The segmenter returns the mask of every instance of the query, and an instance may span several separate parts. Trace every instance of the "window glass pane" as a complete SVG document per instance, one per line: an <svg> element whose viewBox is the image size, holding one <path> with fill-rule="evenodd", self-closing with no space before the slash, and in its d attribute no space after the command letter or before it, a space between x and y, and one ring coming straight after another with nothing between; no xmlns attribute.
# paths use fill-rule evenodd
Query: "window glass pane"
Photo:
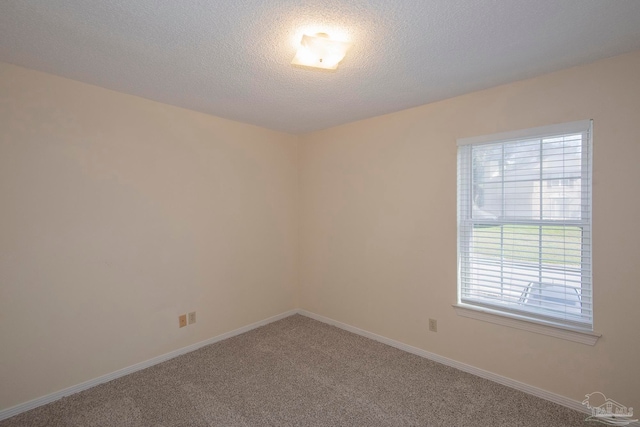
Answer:
<svg viewBox="0 0 640 427"><path fill-rule="evenodd" d="M473 237L472 252L474 256L496 258L500 258L501 254L501 234L502 226L487 226L475 225L473 231Z"/></svg>
<svg viewBox="0 0 640 427"><path fill-rule="evenodd" d="M504 259L509 261L530 264L535 263L536 265L528 265L528 267L537 269L537 265L539 258L540 227L528 225L505 225L503 228L503 247Z"/></svg>
<svg viewBox="0 0 640 427"><path fill-rule="evenodd" d="M540 204L541 200L540 193L540 181L517 181L513 182L506 182L504 185L504 220L536 220L540 219Z"/></svg>
<svg viewBox="0 0 640 427"><path fill-rule="evenodd" d="M543 181L542 186L542 217L546 220L577 220L581 219L582 213L582 180L579 178L569 178L567 179L555 179Z"/></svg>
<svg viewBox="0 0 640 427"><path fill-rule="evenodd" d="M542 179L551 179L574 178L581 176L582 164L582 134L572 135L562 137L544 139L542 147L543 155L543 164Z"/></svg>
<svg viewBox="0 0 640 427"><path fill-rule="evenodd" d="M489 145L487 146L472 147L472 156L473 180L474 184L480 184L492 182L501 181L502 169L502 148L498 146Z"/></svg>
<svg viewBox="0 0 640 427"><path fill-rule="evenodd" d="M541 240L542 244L541 253L542 263L565 268L580 268L581 261L582 241L582 235L581 228L576 226L543 226Z"/></svg>
<svg viewBox="0 0 640 427"><path fill-rule="evenodd" d="M504 144L504 177L505 181L529 180L540 178L540 140L536 139L537 140L519 141Z"/></svg>
<svg viewBox="0 0 640 427"><path fill-rule="evenodd" d="M501 181L496 182L487 182L474 185L473 192L473 218L481 220L494 220L502 217L503 197L503 185Z"/></svg>

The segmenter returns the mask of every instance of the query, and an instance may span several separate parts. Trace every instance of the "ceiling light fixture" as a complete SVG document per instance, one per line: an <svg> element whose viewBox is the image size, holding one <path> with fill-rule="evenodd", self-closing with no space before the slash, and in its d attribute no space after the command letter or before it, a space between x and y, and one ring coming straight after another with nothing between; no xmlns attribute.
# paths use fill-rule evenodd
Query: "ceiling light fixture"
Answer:
<svg viewBox="0 0 640 427"><path fill-rule="evenodd" d="M298 51L292 61L293 65L318 68L328 70L335 70L344 57L351 44L351 43L333 40L332 41L326 33L318 33L313 36L307 35L303 35Z"/></svg>

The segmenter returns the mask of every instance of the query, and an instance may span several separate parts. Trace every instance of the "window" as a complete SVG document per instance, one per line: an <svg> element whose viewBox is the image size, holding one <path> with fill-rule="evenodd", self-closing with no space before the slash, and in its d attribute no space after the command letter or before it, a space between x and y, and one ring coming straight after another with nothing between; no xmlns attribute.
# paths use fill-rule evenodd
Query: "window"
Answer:
<svg viewBox="0 0 640 427"><path fill-rule="evenodd" d="M579 331L592 331L593 321L591 254L591 121L581 121L489 136L458 139L458 306L549 326Z"/></svg>

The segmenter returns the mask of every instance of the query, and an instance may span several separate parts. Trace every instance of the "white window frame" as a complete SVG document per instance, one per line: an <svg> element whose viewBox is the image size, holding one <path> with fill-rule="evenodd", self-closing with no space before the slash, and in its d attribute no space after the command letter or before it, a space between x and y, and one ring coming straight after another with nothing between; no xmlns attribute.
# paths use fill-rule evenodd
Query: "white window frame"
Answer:
<svg viewBox="0 0 640 427"><path fill-rule="evenodd" d="M473 169L467 165L466 171L470 175L462 178L459 163L458 178L458 279L457 302L454 307L458 315L525 330L594 346L600 335L593 332L593 316L590 326L578 325L537 316L529 316L526 312L506 310L493 306L487 306L477 301L462 301L462 270L465 266L465 259L460 254L470 252L462 250L461 226L473 224L471 217L472 202L461 202L461 180L467 179L467 187L472 183L471 175ZM457 139L458 146L498 143L586 132L588 136L584 146L587 150L586 161L583 165L581 175L587 186L587 202L583 201L583 209L588 209L586 223L581 224L591 233L591 211L592 201L591 196L592 186L591 182L592 168L592 120L587 120L579 121L476 137ZM591 262L592 247L590 247L588 263ZM589 283L591 283L592 269L589 267ZM465 161L461 156L459 148L458 162ZM508 224L509 220L503 223Z"/></svg>

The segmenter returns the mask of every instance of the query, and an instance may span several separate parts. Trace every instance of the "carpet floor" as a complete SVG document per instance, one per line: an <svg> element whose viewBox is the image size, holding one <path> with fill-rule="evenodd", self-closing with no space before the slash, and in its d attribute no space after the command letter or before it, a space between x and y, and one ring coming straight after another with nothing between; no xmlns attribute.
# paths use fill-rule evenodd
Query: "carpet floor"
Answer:
<svg viewBox="0 0 640 427"><path fill-rule="evenodd" d="M87 390L0 422L0 427L72 427L277 426L531 426L565 427L593 425L584 421L586 415L455 369L299 315L298 314Z"/></svg>

